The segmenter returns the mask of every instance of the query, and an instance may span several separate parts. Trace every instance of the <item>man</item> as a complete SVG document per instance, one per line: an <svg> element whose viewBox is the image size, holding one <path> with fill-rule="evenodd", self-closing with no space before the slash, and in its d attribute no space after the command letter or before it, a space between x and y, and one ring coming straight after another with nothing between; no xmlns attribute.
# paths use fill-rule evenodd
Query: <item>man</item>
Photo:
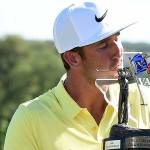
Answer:
<svg viewBox="0 0 150 150"><path fill-rule="evenodd" d="M118 84L108 85L103 85L97 88L95 84L96 79L101 78L118 78L117 70L122 67L122 56L123 48L119 36L121 31L128 26L124 26L119 28L113 28L109 23L107 19L107 10L99 9L98 11L98 6L92 2L85 2L83 3L69 6L60 12L54 24L54 39L56 47L62 58L67 73L62 78L56 87L35 99L20 105L13 117L8 129L6 137L4 150L98 150L102 149L102 140L109 136L109 132L112 125L117 123L117 109L119 93L119 88ZM140 106L140 95L135 85L131 85L130 90L129 99L131 107L129 114L129 125L142 128L149 128L149 115L148 106L144 107ZM117 71L99 72L96 70L115 70Z"/></svg>

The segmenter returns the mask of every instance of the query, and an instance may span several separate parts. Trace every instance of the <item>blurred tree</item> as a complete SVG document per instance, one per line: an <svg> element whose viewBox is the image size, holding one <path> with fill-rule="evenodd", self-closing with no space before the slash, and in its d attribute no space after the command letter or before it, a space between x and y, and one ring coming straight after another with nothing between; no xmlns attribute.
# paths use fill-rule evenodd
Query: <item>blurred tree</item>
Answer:
<svg viewBox="0 0 150 150"><path fill-rule="evenodd" d="M136 51L134 52L138 51L137 52L139 51L142 52L140 51L145 52L149 52L150 50L149 46L150 48L150 44L148 43L135 43L123 42L124 47L125 51L128 50L129 51L133 51L131 52Z"/></svg>
<svg viewBox="0 0 150 150"><path fill-rule="evenodd" d="M52 41L47 42L39 41L27 41L20 37L16 36L8 36L0 41L0 117L0 121L1 128L0 126L1 138L0 136L1 145L3 144L6 130L9 122L14 112L20 103L24 102L28 100L32 99L50 89L57 84L58 81L64 72L64 69L61 62L60 57L57 52Z"/></svg>

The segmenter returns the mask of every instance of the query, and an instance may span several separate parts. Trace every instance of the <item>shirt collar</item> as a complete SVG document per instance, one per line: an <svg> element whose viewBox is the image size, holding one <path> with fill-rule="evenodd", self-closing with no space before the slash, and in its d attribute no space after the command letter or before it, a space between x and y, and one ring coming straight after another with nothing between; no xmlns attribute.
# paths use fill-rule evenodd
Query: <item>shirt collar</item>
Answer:
<svg viewBox="0 0 150 150"><path fill-rule="evenodd" d="M64 112L71 118L74 118L83 108L80 107L72 98L67 92L64 87L64 82L66 78L66 74L64 74L60 80L58 84L54 89L55 96L56 96L59 103ZM113 85L109 85L109 89L107 93L103 93L106 101L108 104L113 106L116 112L118 112L118 108L119 94L119 84L111 84Z"/></svg>
<svg viewBox="0 0 150 150"><path fill-rule="evenodd" d="M66 78L66 74L63 76L62 77L58 84L54 89L55 96L56 96L59 103L64 112L71 118L74 118L82 109L72 98L67 92L64 87L64 82Z"/></svg>

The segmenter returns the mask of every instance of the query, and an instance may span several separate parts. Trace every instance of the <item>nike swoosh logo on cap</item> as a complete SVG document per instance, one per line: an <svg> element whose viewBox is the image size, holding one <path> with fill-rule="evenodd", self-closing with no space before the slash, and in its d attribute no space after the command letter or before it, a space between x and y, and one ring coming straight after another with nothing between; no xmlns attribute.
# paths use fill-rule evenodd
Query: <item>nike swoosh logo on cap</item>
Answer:
<svg viewBox="0 0 150 150"><path fill-rule="evenodd" d="M99 18L95 15L95 19L97 22L101 22L105 17L107 13L108 10L106 10L106 11L103 15L103 16Z"/></svg>

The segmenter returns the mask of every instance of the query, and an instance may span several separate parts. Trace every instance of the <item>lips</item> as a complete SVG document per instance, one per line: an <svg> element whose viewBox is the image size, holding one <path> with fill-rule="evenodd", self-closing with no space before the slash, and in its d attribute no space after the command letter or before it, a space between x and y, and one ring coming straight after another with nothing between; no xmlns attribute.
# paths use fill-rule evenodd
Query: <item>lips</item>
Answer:
<svg viewBox="0 0 150 150"><path fill-rule="evenodd" d="M122 68L122 64L119 64L113 68L113 70L117 70L121 68Z"/></svg>
<svg viewBox="0 0 150 150"><path fill-rule="evenodd" d="M117 71L118 69L123 68L123 59L120 59L116 61L113 61L112 65L111 69L112 67L112 69Z"/></svg>
<svg viewBox="0 0 150 150"><path fill-rule="evenodd" d="M122 68L123 64L121 63L116 63L118 64L114 64L111 68L113 68L110 70L116 70L116 71L121 68Z"/></svg>

